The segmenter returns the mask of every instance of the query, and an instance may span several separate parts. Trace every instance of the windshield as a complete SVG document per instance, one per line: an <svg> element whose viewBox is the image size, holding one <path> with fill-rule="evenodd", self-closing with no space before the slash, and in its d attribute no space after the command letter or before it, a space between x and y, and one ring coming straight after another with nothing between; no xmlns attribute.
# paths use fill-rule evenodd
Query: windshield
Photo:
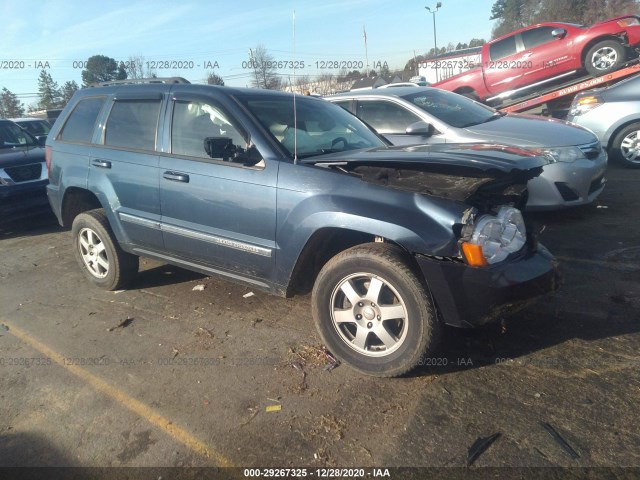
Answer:
<svg viewBox="0 0 640 480"><path fill-rule="evenodd" d="M33 146L37 145L35 139L28 133L16 124L4 122L0 124L0 148L5 149L26 146Z"/></svg>
<svg viewBox="0 0 640 480"><path fill-rule="evenodd" d="M434 88L432 89L426 89L419 92L407 94L402 97L441 121L453 127L460 128L464 128L483 123L495 117L496 110L476 102L461 95Z"/></svg>
<svg viewBox="0 0 640 480"><path fill-rule="evenodd" d="M46 135L50 132L51 127L49 123L43 120L36 121L25 121L15 122L19 125L33 135Z"/></svg>
<svg viewBox="0 0 640 480"><path fill-rule="evenodd" d="M239 95L238 99L254 116L257 120L284 148L293 159L296 152L298 158L306 158L341 151L385 146L384 142L370 129L354 116L343 109L324 100L300 96L296 97L296 113L294 122L294 96Z"/></svg>

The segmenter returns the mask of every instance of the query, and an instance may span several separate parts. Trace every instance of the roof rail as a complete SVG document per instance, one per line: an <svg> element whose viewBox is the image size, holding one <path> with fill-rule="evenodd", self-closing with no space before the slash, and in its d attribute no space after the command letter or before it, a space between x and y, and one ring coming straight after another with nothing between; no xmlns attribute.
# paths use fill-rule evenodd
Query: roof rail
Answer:
<svg viewBox="0 0 640 480"><path fill-rule="evenodd" d="M95 87L116 85L131 84L152 84L156 83L167 84L190 84L190 82L182 77L155 77L153 78L129 79L119 80L115 80L103 82L97 82L90 85L90 87Z"/></svg>

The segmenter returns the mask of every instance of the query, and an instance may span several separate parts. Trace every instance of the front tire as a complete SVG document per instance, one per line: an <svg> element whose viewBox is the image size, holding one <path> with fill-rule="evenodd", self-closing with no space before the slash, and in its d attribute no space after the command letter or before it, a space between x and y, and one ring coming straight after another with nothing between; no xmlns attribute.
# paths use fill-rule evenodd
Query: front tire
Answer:
<svg viewBox="0 0 640 480"><path fill-rule="evenodd" d="M622 163L628 167L635 168L640 168L640 123L634 123L622 129L615 137L611 145L611 154L614 159Z"/></svg>
<svg viewBox="0 0 640 480"><path fill-rule="evenodd" d="M626 60L624 47L618 42L614 40L606 40L593 45L587 52L585 58L585 68L590 75L595 76L600 76L609 73L618 69Z"/></svg>
<svg viewBox="0 0 640 480"><path fill-rule="evenodd" d="M72 226L72 232L74 252L75 257L84 275L90 282L99 287L108 290L117 290L122 289L129 285L136 275L139 267L139 260L137 256L124 252L118 243L109 224L107 217L102 209L96 209L79 214L74 220Z"/></svg>
<svg viewBox="0 0 640 480"><path fill-rule="evenodd" d="M386 244L363 244L344 251L334 257L323 267L316 280L312 294L313 317L322 339L331 352L338 358L362 373L382 377L393 377L405 374L418 365L422 357L433 353L438 342L441 328L429 292L421 279L409 266L409 257L398 247Z"/></svg>

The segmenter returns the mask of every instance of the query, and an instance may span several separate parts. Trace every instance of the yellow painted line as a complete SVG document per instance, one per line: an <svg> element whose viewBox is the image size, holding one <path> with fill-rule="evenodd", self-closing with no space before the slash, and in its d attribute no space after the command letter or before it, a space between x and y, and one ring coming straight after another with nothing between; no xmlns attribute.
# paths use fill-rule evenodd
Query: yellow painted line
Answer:
<svg viewBox="0 0 640 480"><path fill-rule="evenodd" d="M212 459L220 467L229 467L233 466L232 462L224 456L213 449L151 408L76 365L65 364L64 356L3 319L3 323L9 327L9 332L22 341L84 381L100 392L110 397L134 413L145 419L196 453Z"/></svg>

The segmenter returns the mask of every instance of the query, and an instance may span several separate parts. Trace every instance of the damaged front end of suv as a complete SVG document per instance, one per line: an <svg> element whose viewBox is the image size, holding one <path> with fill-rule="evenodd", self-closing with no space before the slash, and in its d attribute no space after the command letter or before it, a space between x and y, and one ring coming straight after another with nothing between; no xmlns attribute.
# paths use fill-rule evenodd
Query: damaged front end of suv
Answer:
<svg viewBox="0 0 640 480"><path fill-rule="evenodd" d="M486 144L460 144L455 145L395 147L351 153L347 158L323 158L321 165L358 177L363 182L415 195L413 202L429 219L449 228L450 238L436 242L436 248L426 248L401 238L378 237L378 241L398 243L412 255L434 301L438 316L444 323L459 327L472 327L496 321L503 315L518 309L534 298L559 288L560 278L556 260L537 240L531 229L527 229L521 212L527 201L526 182L539 175L550 160L530 150L510 146ZM424 238L437 236L440 229L406 225Z"/></svg>

